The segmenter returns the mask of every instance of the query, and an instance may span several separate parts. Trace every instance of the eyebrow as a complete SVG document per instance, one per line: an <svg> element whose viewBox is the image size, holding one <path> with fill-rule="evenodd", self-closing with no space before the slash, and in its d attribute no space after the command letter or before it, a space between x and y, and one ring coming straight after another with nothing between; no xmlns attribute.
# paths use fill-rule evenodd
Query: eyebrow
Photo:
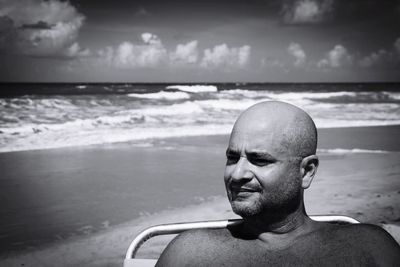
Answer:
<svg viewBox="0 0 400 267"><path fill-rule="evenodd" d="M253 151L251 152L246 152L247 157L252 158L260 158L265 159L269 161L274 162L278 160L270 154L266 152L262 151Z"/></svg>
<svg viewBox="0 0 400 267"><path fill-rule="evenodd" d="M271 161L277 161L277 159L270 154L264 151L255 151L247 152L246 150L246 156L252 158L262 158ZM226 155L239 155L240 153L239 151L232 149L228 148L226 151Z"/></svg>
<svg viewBox="0 0 400 267"><path fill-rule="evenodd" d="M228 148L227 147L226 154L227 155L240 154L240 152L239 151Z"/></svg>

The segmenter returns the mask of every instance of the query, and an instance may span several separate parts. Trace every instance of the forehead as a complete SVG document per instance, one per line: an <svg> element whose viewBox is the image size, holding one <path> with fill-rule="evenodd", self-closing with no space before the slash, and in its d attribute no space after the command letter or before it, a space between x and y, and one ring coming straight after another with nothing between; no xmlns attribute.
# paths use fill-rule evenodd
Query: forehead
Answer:
<svg viewBox="0 0 400 267"><path fill-rule="evenodd" d="M270 125L252 124L248 124L244 125L235 125L230 138L229 145L229 149L231 150L243 152L256 152L260 151L267 152L274 156L278 156L286 154L286 150L283 145L284 133L283 129L277 129L280 127L271 127Z"/></svg>

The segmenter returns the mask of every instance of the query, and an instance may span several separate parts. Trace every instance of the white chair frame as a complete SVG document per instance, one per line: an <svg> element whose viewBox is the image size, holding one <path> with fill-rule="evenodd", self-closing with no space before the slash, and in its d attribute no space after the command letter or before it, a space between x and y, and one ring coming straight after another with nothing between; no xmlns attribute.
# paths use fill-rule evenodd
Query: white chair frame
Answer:
<svg viewBox="0 0 400 267"><path fill-rule="evenodd" d="M159 225L150 227L144 230L136 236L129 246L126 255L124 262L124 267L145 266L154 266L158 259L136 259L135 257L141 245L149 239L156 236L161 235L179 234L180 233L188 230L203 229L221 229L242 223L242 219L232 219L230 220L204 221L196 222L176 223ZM317 221L342 224L356 224L360 222L353 218L347 216L337 215L315 215L310 217L311 219Z"/></svg>

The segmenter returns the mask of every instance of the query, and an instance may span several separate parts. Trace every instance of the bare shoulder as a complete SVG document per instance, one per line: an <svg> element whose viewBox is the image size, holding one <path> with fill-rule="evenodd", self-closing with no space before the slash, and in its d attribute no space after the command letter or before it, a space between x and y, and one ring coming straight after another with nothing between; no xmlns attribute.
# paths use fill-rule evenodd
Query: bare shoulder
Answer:
<svg viewBox="0 0 400 267"><path fill-rule="evenodd" d="M370 224L350 224L352 225L341 226L337 228L339 234L354 238L354 240L366 242L367 240L372 241L365 244L371 246L379 246L383 244L390 245L394 247L399 248L399 244L395 240L389 233L382 228L376 225Z"/></svg>
<svg viewBox="0 0 400 267"><path fill-rule="evenodd" d="M335 231L339 238L344 238L350 242L361 250L368 254L372 256L375 262L379 266L396 266L400 261L400 246L392 236L382 228L378 226L370 224L354 224L352 225L342 226L338 226Z"/></svg>
<svg viewBox="0 0 400 267"><path fill-rule="evenodd" d="M204 263L206 259L210 259L210 256L218 249L220 250L224 240L229 239L228 231L224 229L213 230L207 229L203 229L197 230L186 231L180 234L171 241L161 255L156 266L188 266L195 265L195 263Z"/></svg>

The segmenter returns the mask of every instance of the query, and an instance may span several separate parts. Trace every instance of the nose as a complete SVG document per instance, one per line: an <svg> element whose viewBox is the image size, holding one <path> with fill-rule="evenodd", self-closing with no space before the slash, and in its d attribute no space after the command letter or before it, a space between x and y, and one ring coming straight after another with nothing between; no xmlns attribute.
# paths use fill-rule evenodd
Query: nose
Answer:
<svg viewBox="0 0 400 267"><path fill-rule="evenodd" d="M246 182L243 180L251 180L253 177L253 173L250 171L248 159L242 156L235 165L233 170L230 176L233 182Z"/></svg>

